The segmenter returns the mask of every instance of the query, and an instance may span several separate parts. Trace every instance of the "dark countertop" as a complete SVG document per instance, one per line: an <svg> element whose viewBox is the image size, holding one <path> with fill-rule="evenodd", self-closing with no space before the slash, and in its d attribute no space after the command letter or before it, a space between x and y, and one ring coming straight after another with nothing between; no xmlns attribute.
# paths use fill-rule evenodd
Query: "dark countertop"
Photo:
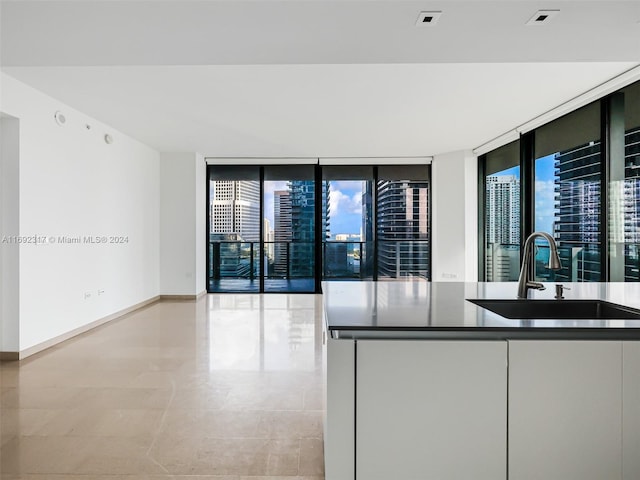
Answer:
<svg viewBox="0 0 640 480"><path fill-rule="evenodd" d="M501 339L640 340L640 320L604 320L508 319L465 300L467 299L512 299L516 297L517 282L498 283L428 282L422 281L400 282L345 282L322 282L326 326L333 338L401 338L494 340ZM566 299L599 299L626 306L640 309L640 283L562 283L572 289L565 292ZM543 291L531 291L530 299L552 299L555 294L554 283L545 283L547 289Z"/></svg>

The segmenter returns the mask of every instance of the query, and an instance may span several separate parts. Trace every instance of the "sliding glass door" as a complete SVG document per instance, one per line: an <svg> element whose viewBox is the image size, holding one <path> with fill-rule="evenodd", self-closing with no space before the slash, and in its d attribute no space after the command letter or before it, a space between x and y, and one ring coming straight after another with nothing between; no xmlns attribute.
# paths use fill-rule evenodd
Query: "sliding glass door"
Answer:
<svg viewBox="0 0 640 480"><path fill-rule="evenodd" d="M540 281L600 281L602 277L601 266L601 201L602 162L600 134L600 103L594 103L539 128L535 133L534 230L547 232L554 237L558 246L563 268L558 272L547 270L549 247L544 241L537 246L536 263L536 278Z"/></svg>
<svg viewBox="0 0 640 480"><path fill-rule="evenodd" d="M381 280L400 279L421 279L428 280L430 276L430 253L429 174L428 169L420 165L407 165L403 166L379 166L377 170L376 201L376 248L377 252L376 277Z"/></svg>
<svg viewBox="0 0 640 480"><path fill-rule="evenodd" d="M300 164L254 166L210 165L208 169L208 292L270 292L319 292L321 280L430 280L430 264L429 169L428 165L333 165Z"/></svg>
<svg viewBox="0 0 640 480"><path fill-rule="evenodd" d="M327 226L327 233L323 235L322 250L323 264L322 279L327 280L335 279L346 280L369 280L373 278L374 251L372 189L374 170L372 166L330 166L323 166L322 172L326 201L323 207L323 224Z"/></svg>
<svg viewBox="0 0 640 480"><path fill-rule="evenodd" d="M210 292L260 292L260 220L261 216L260 199L261 184L259 167L250 168L231 166L220 166L209 170L209 222L208 271Z"/></svg>
<svg viewBox="0 0 640 480"><path fill-rule="evenodd" d="M485 220L485 255L484 268L486 281L517 281L519 273L520 255L520 141L515 141L491 152L486 156L484 176L485 196L484 200Z"/></svg>
<svg viewBox="0 0 640 480"><path fill-rule="evenodd" d="M272 166L264 167L264 191L263 195L264 215L264 292L315 292L315 205L315 182L313 165L294 165L292 166Z"/></svg>

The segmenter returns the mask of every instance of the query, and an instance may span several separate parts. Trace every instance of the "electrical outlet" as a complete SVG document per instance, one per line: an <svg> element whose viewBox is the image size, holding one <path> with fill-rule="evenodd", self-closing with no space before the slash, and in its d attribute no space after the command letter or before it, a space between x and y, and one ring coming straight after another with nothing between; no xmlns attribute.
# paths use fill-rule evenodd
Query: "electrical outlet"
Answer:
<svg viewBox="0 0 640 480"><path fill-rule="evenodd" d="M87 300L92 297L92 296L91 292L85 292L84 295L84 299Z"/></svg>

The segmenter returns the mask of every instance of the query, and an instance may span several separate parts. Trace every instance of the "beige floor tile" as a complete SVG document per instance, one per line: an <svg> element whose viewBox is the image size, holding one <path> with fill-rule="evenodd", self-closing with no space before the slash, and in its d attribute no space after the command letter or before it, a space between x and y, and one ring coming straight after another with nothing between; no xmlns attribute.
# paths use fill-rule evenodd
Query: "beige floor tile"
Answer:
<svg viewBox="0 0 640 480"><path fill-rule="evenodd" d="M299 445L297 441L289 440L254 439L205 439L197 453L196 460L190 467L190 473L199 474L210 474L261 475L296 475L298 467Z"/></svg>
<svg viewBox="0 0 640 480"><path fill-rule="evenodd" d="M45 474L26 474L24 475L9 475L1 476L2 480L240 480L241 477L234 475L171 475L167 474L161 475L143 475L139 474L127 475L96 475L74 474L55 475ZM308 480L304 477L285 477L285 479L292 480ZM270 477L246 477L255 480L265 478L272 478ZM282 479L282 477L273 477L278 478Z"/></svg>
<svg viewBox="0 0 640 480"><path fill-rule="evenodd" d="M318 295L211 295L197 302L161 302L75 338L21 362L0 362L0 479L5 480L149 480L172 479L209 480L322 480L322 379L321 310Z"/></svg>
<svg viewBox="0 0 640 480"><path fill-rule="evenodd" d="M258 435L274 439L322 438L322 412L298 411L289 412L285 411L271 412L267 411L262 413L261 420L258 429Z"/></svg>
<svg viewBox="0 0 640 480"><path fill-rule="evenodd" d="M324 393L322 387L307 387L304 392L303 402L303 406L304 410L324 410Z"/></svg>
<svg viewBox="0 0 640 480"><path fill-rule="evenodd" d="M167 411L162 431L162 436L171 438L194 437L223 438L227 437L236 438L257 438L258 426L261 419L261 412L251 411L244 412L240 411L204 410L192 410L172 409Z"/></svg>
<svg viewBox="0 0 640 480"><path fill-rule="evenodd" d="M241 476L238 480L325 480L324 474L321 476Z"/></svg>
<svg viewBox="0 0 640 480"><path fill-rule="evenodd" d="M229 409L273 410L302 410L304 401L303 390L300 388L268 385L266 386L249 384L234 386L229 393L225 407Z"/></svg>
<svg viewBox="0 0 640 480"><path fill-rule="evenodd" d="M324 475L324 464L323 441L322 439L307 439L300 439L300 454L299 473L303 475L315 475L317 476Z"/></svg>

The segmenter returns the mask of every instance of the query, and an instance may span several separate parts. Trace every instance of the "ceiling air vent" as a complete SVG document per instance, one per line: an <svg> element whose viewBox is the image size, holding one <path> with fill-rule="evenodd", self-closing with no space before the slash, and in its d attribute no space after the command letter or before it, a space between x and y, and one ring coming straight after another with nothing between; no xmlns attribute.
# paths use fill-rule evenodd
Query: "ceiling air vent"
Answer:
<svg viewBox="0 0 640 480"><path fill-rule="evenodd" d="M431 26L435 25L438 21L443 12L440 11L424 11L420 13L416 22L416 26Z"/></svg>
<svg viewBox="0 0 640 480"><path fill-rule="evenodd" d="M526 23L526 25L539 25L548 24L550 20L558 14L560 10L538 10Z"/></svg>

